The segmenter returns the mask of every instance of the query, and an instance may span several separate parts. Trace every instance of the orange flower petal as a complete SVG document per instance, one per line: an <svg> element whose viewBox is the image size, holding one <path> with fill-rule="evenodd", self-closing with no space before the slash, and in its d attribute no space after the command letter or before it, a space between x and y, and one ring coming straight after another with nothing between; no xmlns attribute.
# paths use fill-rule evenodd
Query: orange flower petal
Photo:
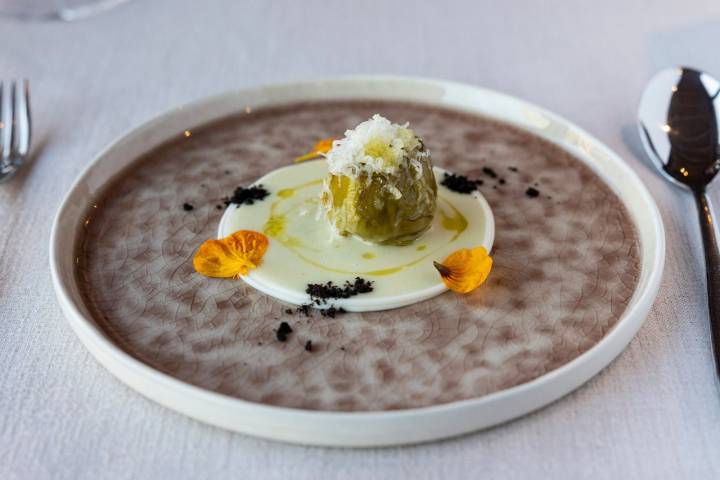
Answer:
<svg viewBox="0 0 720 480"><path fill-rule="evenodd" d="M322 154L329 152L332 148L333 143L335 139L333 138L328 138L319 141L316 143L311 151L301 156L295 158L295 163L299 163L308 160L319 157Z"/></svg>
<svg viewBox="0 0 720 480"><path fill-rule="evenodd" d="M247 230L240 230L225 238L218 240L207 240L200 246L193 259L193 266L197 272L209 277L230 278L238 278L243 275L247 275L250 270L259 266L268 247L268 240L266 236L259 232Z"/></svg>
<svg viewBox="0 0 720 480"><path fill-rule="evenodd" d="M445 259L442 263L434 262L434 265L440 274L443 282L450 290L461 293L468 293L479 287L487 278L491 270L493 261L484 247L477 247L472 249L465 248L455 251Z"/></svg>

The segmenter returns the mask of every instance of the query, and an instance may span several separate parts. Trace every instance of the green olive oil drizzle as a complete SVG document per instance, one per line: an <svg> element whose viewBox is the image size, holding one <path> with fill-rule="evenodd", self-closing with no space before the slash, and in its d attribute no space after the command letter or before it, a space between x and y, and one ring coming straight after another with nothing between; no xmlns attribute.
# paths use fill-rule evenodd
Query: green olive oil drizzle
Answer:
<svg viewBox="0 0 720 480"><path fill-rule="evenodd" d="M294 205L283 214L277 212L279 208L287 199L294 197L299 190L321 184L323 180L319 179L290 188L282 189L276 192L278 199L271 205L269 217L264 226L263 232L270 237L275 239L291 251L299 258L309 264L323 270L335 273L355 275L382 276L392 275L417 264L436 253L441 247L433 250L413 261L394 267L382 269L358 272L332 268L305 256L302 252L298 251L299 248L307 248L299 238L286 235L287 215L300 206ZM446 199L438 196L439 200L449 207L452 215L448 215L441 207L437 211L441 216L441 225L443 229L456 232L449 243L454 242L468 226L467 220L461 212ZM367 260L375 258L375 253L367 252L361 256ZM416 247L417 252L427 249L426 245Z"/></svg>

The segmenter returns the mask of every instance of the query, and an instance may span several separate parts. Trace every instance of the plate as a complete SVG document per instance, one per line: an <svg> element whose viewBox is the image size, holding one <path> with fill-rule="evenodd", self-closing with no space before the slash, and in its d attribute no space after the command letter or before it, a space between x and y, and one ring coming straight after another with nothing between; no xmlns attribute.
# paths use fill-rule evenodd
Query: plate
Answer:
<svg viewBox="0 0 720 480"><path fill-rule="evenodd" d="M411 305L436 296L447 290L430 259L443 260L455 250L480 246L491 252L494 234L494 219L488 203L477 190L470 195L454 192L441 184L445 171L435 167L434 172L438 186L438 210L430 230L409 247L385 246L372 248L363 242L353 239L339 238L330 230L318 208L323 179L327 176L327 164L323 159L275 169L252 184L267 185L290 178L290 184L302 186L285 190L294 194L280 197L280 192L271 192L266 201L240 206L231 203L219 221L218 238L226 237L239 230L263 231L271 237L271 246L263 258L263 266L241 278L255 289L292 305L310 304L312 300L306 292L307 285L333 281L337 286L358 276L373 278L373 291L345 299L336 299L325 305L353 312L386 310ZM282 230L276 233L268 221L283 217ZM449 221L451 228L444 228L443 223ZM288 276L288 270L296 273Z"/></svg>
<svg viewBox="0 0 720 480"><path fill-rule="evenodd" d="M546 405L583 384L619 354L641 326L658 291L664 260L664 230L656 205L638 177L616 154L574 124L527 102L477 87L436 80L392 77L353 77L255 88L213 97L169 112L129 132L98 155L73 186L58 211L51 234L50 261L53 282L62 310L83 344L115 376L150 399L199 420L234 431L283 441L330 446L377 446L416 443L458 435L501 423ZM410 307L371 314L351 314L333 319L300 317L244 284L207 279L193 273L189 260L201 241L214 235L222 212L220 196L290 161L290 152L303 153L318 138L335 135L375 112L380 109L393 121L409 120L432 149L435 165L483 179L482 191L495 212L495 267L486 285L467 297L448 293ZM295 329L288 343L275 342L273 330L282 319L291 322ZM311 353L302 348L307 339L316 346ZM141 162L150 155L165 161Z"/></svg>

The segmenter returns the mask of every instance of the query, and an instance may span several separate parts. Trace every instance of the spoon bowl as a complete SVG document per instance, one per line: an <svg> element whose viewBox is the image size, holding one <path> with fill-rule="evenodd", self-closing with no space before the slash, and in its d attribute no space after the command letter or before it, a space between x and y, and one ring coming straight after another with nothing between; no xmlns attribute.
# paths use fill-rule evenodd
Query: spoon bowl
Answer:
<svg viewBox="0 0 720 480"><path fill-rule="evenodd" d="M720 169L720 160L718 149L718 123L716 114L719 103L720 82L708 74L691 68L675 68L661 71L651 79L643 94L640 105L638 125L642 141L646 151L661 173L675 183L694 190L703 189L713 180Z"/></svg>

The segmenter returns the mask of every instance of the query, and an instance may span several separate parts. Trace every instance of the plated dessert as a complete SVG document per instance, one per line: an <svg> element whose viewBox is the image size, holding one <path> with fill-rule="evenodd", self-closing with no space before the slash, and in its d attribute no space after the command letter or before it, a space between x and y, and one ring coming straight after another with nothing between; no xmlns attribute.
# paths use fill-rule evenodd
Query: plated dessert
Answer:
<svg viewBox="0 0 720 480"><path fill-rule="evenodd" d="M413 304L441 293L447 288L466 294L485 282L493 262L488 253L492 244L494 225L489 206L470 180L462 189L452 181L462 177L433 169L430 152L421 139L406 125L397 125L377 114L345 133L344 139L320 141L311 153L298 157L295 164L272 171L248 187L239 187L219 225L220 240L206 241L193 258L196 271L212 277L241 277L254 287L283 301L309 308L355 311L379 310ZM360 292L331 288L361 281L368 286ZM318 298L316 285L326 285L324 297ZM323 160L310 160L322 156Z"/></svg>

